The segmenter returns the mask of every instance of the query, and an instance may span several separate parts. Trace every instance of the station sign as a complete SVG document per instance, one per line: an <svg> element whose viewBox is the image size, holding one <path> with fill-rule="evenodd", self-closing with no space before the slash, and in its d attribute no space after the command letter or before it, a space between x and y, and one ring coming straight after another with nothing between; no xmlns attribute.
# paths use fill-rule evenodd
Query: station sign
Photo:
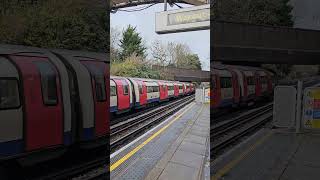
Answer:
<svg viewBox="0 0 320 180"><path fill-rule="evenodd" d="M304 95L303 114L303 119L302 123L303 123L305 129L320 129L320 88L318 87L309 87L304 90Z"/></svg>
<svg viewBox="0 0 320 180"><path fill-rule="evenodd" d="M156 33L160 34L171 33L183 32L210 29L210 5L208 4L204 5L181 9L156 13Z"/></svg>

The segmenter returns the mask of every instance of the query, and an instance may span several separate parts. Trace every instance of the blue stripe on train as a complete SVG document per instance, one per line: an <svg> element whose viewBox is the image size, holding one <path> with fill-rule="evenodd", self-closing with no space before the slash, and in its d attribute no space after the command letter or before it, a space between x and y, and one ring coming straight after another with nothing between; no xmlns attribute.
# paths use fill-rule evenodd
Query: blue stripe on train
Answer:
<svg viewBox="0 0 320 180"><path fill-rule="evenodd" d="M83 131L83 140L90 140L94 138L94 128L93 127L91 128L84 128Z"/></svg>
<svg viewBox="0 0 320 180"><path fill-rule="evenodd" d="M118 111L117 106L114 106L110 107L110 112L114 112Z"/></svg>
<svg viewBox="0 0 320 180"><path fill-rule="evenodd" d="M23 140L15 140L13 141L5 142L1 142L0 145L0 156L10 156L18 154L23 152Z"/></svg>
<svg viewBox="0 0 320 180"><path fill-rule="evenodd" d="M67 132L64 132L64 145L70 145L72 142L71 131Z"/></svg>
<svg viewBox="0 0 320 180"><path fill-rule="evenodd" d="M147 101L148 103L159 102L160 100L160 98L155 98L153 99L148 99Z"/></svg>
<svg viewBox="0 0 320 180"><path fill-rule="evenodd" d="M223 107L232 105L233 103L233 98L229 98L227 99L223 99L219 105L219 107Z"/></svg>

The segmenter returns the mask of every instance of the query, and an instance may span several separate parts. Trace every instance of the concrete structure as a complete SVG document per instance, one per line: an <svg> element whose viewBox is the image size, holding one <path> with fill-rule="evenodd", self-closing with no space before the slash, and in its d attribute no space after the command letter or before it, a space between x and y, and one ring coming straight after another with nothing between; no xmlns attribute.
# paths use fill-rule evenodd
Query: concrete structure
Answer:
<svg viewBox="0 0 320 180"><path fill-rule="evenodd" d="M170 67L166 67L154 65L153 67L152 65L152 69L158 70L162 73L166 75L169 79L167 80L172 80L190 82L210 82L210 71L206 71L191 69L185 69Z"/></svg>
<svg viewBox="0 0 320 180"><path fill-rule="evenodd" d="M297 28L320 30L320 13L319 9L320 5L320 1L318 0L291 0L290 3L293 7L292 16L293 14L294 27Z"/></svg>
<svg viewBox="0 0 320 180"><path fill-rule="evenodd" d="M320 54L320 31L296 29L292 28L281 27L263 26L251 25L240 23L234 23L214 21L210 23L213 30L213 36L215 40L212 44L213 60L215 61L219 61L230 64L287 64L319 64Z"/></svg>

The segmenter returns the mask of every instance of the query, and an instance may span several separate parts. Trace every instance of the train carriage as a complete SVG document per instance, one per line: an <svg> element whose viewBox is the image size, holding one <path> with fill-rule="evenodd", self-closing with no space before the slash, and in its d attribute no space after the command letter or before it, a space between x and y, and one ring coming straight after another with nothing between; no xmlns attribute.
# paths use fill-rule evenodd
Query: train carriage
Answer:
<svg viewBox="0 0 320 180"><path fill-rule="evenodd" d="M108 65L104 55L96 56L96 54L73 51L51 50L22 46L0 45L0 156L0 160L24 157L30 159L35 162L41 160L37 154L42 154L47 153L46 159L62 153L71 145L81 143L84 141L86 145L90 144L95 146L107 145L106 137L109 132L109 119L108 114L109 108L108 99L106 95L108 90L107 85L103 83L105 79L109 79L108 74ZM88 87L88 91L86 91L84 97L78 94L82 86ZM104 101L98 102L95 95L104 96ZM73 74L81 68L86 71L77 74ZM85 64L95 66L97 70L92 67L86 68ZM90 129L88 133L85 124ZM86 94L95 94L93 92L98 93L92 96ZM87 113L83 110L88 109ZM74 67L72 64L78 64Z"/></svg>
<svg viewBox="0 0 320 180"><path fill-rule="evenodd" d="M239 94L236 92L239 92L239 88L237 78L235 73L225 68L215 68L213 73L214 75L214 81L213 88L214 86L213 93L214 99L213 106L221 108L238 105L237 104L239 100Z"/></svg>
<svg viewBox="0 0 320 180"><path fill-rule="evenodd" d="M78 141L85 147L90 147L100 146L101 143L106 145L106 138L109 132L109 95L109 65L104 54L98 53L63 50L54 50L53 48L52 52L61 59L61 60L68 69L68 77L71 90L70 90L72 102L71 105L74 123L73 124L75 131L75 136L79 137Z"/></svg>
<svg viewBox="0 0 320 180"><path fill-rule="evenodd" d="M271 73L267 71L260 68L247 67L243 66L225 65L215 65L212 73L213 99L212 104L213 108L221 108L233 106L244 105L248 105L260 100L263 97L268 97L272 96L273 87L274 87L272 78Z"/></svg>
<svg viewBox="0 0 320 180"><path fill-rule="evenodd" d="M111 98L110 102L114 107L115 103L117 107L115 112L120 113L130 111L133 106L133 90L131 82L126 78L122 77L112 76L110 77L110 81L113 81L112 85L114 82L116 89L116 99L115 97Z"/></svg>

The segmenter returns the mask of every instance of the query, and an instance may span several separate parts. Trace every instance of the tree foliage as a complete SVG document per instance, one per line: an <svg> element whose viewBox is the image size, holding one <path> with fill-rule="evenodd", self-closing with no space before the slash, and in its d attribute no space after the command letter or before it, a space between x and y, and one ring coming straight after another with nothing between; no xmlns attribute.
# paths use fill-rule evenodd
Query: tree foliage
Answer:
<svg viewBox="0 0 320 180"><path fill-rule="evenodd" d="M262 25L285 26L292 26L293 24L291 12L293 7L289 5L289 0L226 0L218 0L214 9L215 18L222 20L236 22L242 22L246 23Z"/></svg>
<svg viewBox="0 0 320 180"><path fill-rule="evenodd" d="M109 31L108 18L109 14L106 11L106 3L102 0L94 0L90 2L83 0L73 0L69 1L59 0L47 0L35 5L31 5L23 7L11 12L10 14L3 14L0 18L0 43L16 44L48 48L58 48L78 50L86 50L108 52L109 46Z"/></svg>
<svg viewBox="0 0 320 180"><path fill-rule="evenodd" d="M143 45L142 38L138 32L136 31L136 27L132 27L130 24L125 31L124 30L122 34L122 38L120 41L120 59L123 60L135 53L137 56L146 57L146 50L147 48Z"/></svg>
<svg viewBox="0 0 320 180"><path fill-rule="evenodd" d="M152 49L151 49L154 62L158 65L165 66L181 68L188 69L201 69L201 63L199 58L198 55L192 53L190 49L187 45L178 43L174 43L170 42L165 45L159 41L155 41L153 44Z"/></svg>
<svg viewBox="0 0 320 180"><path fill-rule="evenodd" d="M146 63L142 57L137 56L134 54L130 55L132 56L126 58L124 61L120 62L115 62L111 64L111 68L110 71L112 75L122 76L127 77L134 77L147 78L158 79L161 77L160 76L159 72L152 70L150 64L146 64Z"/></svg>

